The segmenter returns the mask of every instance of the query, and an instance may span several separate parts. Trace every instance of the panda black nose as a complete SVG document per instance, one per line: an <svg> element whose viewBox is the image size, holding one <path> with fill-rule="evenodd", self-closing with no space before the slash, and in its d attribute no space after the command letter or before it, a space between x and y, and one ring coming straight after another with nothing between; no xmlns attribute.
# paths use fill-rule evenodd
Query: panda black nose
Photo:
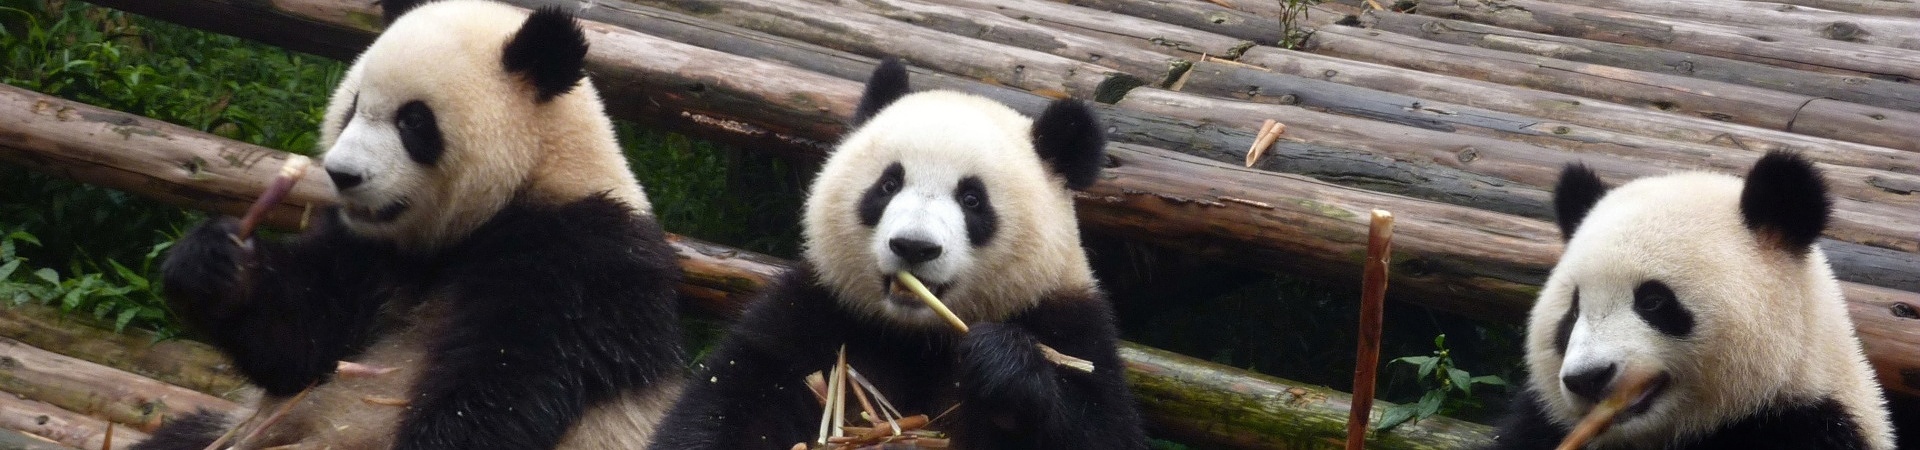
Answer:
<svg viewBox="0 0 1920 450"><path fill-rule="evenodd" d="M337 190L346 190L354 187L364 182L364 178L360 175L336 170L329 168L327 172Z"/></svg>
<svg viewBox="0 0 1920 450"><path fill-rule="evenodd" d="M1603 367L1589 368L1579 372L1563 375L1562 380L1567 390L1580 397L1590 402L1598 402L1603 398L1617 370L1617 366L1612 364Z"/></svg>
<svg viewBox="0 0 1920 450"><path fill-rule="evenodd" d="M890 249L897 255L909 263L916 264L932 260L940 256L942 252L942 247L932 242L908 238L892 238L889 242Z"/></svg>

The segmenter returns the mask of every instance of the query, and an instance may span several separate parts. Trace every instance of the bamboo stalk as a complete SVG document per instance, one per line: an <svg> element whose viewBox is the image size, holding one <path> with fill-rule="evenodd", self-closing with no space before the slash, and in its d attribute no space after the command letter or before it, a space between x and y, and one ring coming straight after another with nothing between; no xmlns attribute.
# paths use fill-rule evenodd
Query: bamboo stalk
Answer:
<svg viewBox="0 0 1920 450"><path fill-rule="evenodd" d="M896 279L911 291L930 308L947 320L955 329L964 334L969 332L969 327L913 275L909 272L903 270L896 273ZM1045 358L1063 367L1074 369L1087 373L1093 372L1094 366L1090 361L1061 353L1047 345L1036 343L1038 349Z"/></svg>
<svg viewBox="0 0 1920 450"><path fill-rule="evenodd" d="M1358 347L1356 357L1353 394L1348 423L1347 450L1359 450L1363 449L1375 391L1383 321L1384 300L1388 284L1388 273L1391 260L1391 246L1394 218L1389 211L1374 209L1371 213L1367 258L1364 265L1362 300L1359 317Z"/></svg>
<svg viewBox="0 0 1920 450"><path fill-rule="evenodd" d="M1620 380L1620 386L1598 404L1582 419L1555 450L1577 450L1610 427L1619 414L1629 408L1654 382L1658 378L1655 374L1646 372L1629 372Z"/></svg>
<svg viewBox="0 0 1920 450"><path fill-rule="evenodd" d="M253 231L264 218L267 212L287 196L305 175L311 163L310 158L302 155L292 154L287 158L279 172L267 188L250 206L241 219L235 240L245 246Z"/></svg>

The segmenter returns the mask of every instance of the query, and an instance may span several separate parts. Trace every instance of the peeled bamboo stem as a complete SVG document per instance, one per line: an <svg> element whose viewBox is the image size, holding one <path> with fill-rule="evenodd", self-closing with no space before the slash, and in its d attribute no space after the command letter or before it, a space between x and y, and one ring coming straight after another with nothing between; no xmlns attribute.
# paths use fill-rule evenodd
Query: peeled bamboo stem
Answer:
<svg viewBox="0 0 1920 450"><path fill-rule="evenodd" d="M940 315L963 334L969 332L969 327L941 301L928 290L924 284L909 272L903 270L896 274L896 279L911 291L929 307ZM1094 366L1090 361L1064 354L1044 344L1036 344L1044 357L1060 366L1074 369L1083 372L1090 373L1094 370Z"/></svg>

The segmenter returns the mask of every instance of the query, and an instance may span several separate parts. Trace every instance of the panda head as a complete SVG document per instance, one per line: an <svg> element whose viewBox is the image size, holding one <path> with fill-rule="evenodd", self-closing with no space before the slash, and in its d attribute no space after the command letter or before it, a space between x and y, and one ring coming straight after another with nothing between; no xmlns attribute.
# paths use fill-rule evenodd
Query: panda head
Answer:
<svg viewBox="0 0 1920 450"><path fill-rule="evenodd" d="M908 269L965 321L997 321L1033 306L1040 295L1065 289L1092 289L1094 281L1080 243L1070 189L1081 189L1096 181L1105 140L1089 107L1075 100L1054 101L1036 120L996 102L972 95L942 90L908 94L906 70L897 61L887 60L873 73L855 116L856 127L832 153L811 187L804 214L805 256L847 309L907 328L945 327L937 315L894 285L892 274Z"/></svg>
<svg viewBox="0 0 1920 450"><path fill-rule="evenodd" d="M424 3L387 0L385 7L394 20L349 69L331 99L320 141L325 169L339 194L341 223L357 234L390 239L407 248L430 250L458 241L518 197L558 203L602 192L643 212L649 207L622 157L596 92L583 78L587 43L577 21L555 8L530 13L498 2L455 0Z"/></svg>
<svg viewBox="0 0 1920 450"><path fill-rule="evenodd" d="M1812 164L1794 154L1772 153L1760 159L1745 179L1716 174L1688 173L1636 180L1609 191L1594 173L1579 165L1568 166L1556 188L1554 202L1566 248L1531 313L1527 343L1530 386L1552 418L1566 426L1576 422L1629 372L1653 375L1656 383L1598 443L1653 448L1696 437L1781 400L1878 395L1870 383L1837 283L1815 243L1828 219L1831 204L1821 177Z"/></svg>

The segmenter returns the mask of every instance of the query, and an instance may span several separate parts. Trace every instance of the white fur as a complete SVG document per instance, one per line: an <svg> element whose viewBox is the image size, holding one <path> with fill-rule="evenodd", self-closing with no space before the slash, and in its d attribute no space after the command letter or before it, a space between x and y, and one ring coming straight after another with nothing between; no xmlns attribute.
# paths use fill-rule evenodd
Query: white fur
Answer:
<svg viewBox="0 0 1920 450"><path fill-rule="evenodd" d="M882 280L904 265L888 248L888 240L901 235L937 242L944 248L941 257L914 269L915 275L930 284L949 286L942 298L964 321L997 321L1033 306L1040 295L1058 290L1093 288L1094 281L1079 240L1071 194L1060 177L1050 172L1034 150L1030 137L1030 119L990 99L954 92L935 91L911 94L894 102L844 139L823 167L810 192L805 211L806 258L847 308L913 327L945 327L939 318L923 307L897 305L888 300ZM954 188L965 175L981 178L998 218L998 231L987 245L977 248L970 245ZM903 164L907 179L872 230L860 223L858 212L860 197L894 161Z"/></svg>
<svg viewBox="0 0 1920 450"><path fill-rule="evenodd" d="M519 191L542 200L560 202L604 191L645 213L651 208L616 144L611 125L591 84L583 82L568 93L543 103L537 102L532 87L502 67L502 49L528 15L516 7L486 1L458 0L423 4L394 23L356 60L331 98L320 142L326 167L364 175L365 184L341 195L342 206L378 209L403 200L411 206L391 223L371 223L342 216L346 225L357 233L394 238L411 250L430 251L463 238L502 208ZM447 150L434 167L424 167L411 160L401 145L393 120L398 107L415 100L423 101L433 110ZM343 130L340 122L358 96L357 110Z"/></svg>
<svg viewBox="0 0 1920 450"><path fill-rule="evenodd" d="M1697 437L1777 401L1807 401L1832 396L1855 415L1874 449L1893 449L1892 435L1880 390L1861 350L1838 285L1823 255L1816 247L1803 260L1765 245L1743 225L1738 206L1742 179L1700 172L1637 180L1610 191L1578 226L1531 313L1527 343L1530 384L1555 422L1571 426L1592 406L1567 392L1559 377L1583 368L1618 363L1625 370L1666 371L1674 377L1669 388L1646 413L1627 419L1596 440L1598 444L1657 448L1669 442ZM1678 300L1693 315L1695 326L1689 339L1673 340L1647 325L1633 310L1633 289L1646 280L1660 280L1673 289ZM1554 345L1555 331L1578 287L1581 309L1563 362Z"/></svg>

